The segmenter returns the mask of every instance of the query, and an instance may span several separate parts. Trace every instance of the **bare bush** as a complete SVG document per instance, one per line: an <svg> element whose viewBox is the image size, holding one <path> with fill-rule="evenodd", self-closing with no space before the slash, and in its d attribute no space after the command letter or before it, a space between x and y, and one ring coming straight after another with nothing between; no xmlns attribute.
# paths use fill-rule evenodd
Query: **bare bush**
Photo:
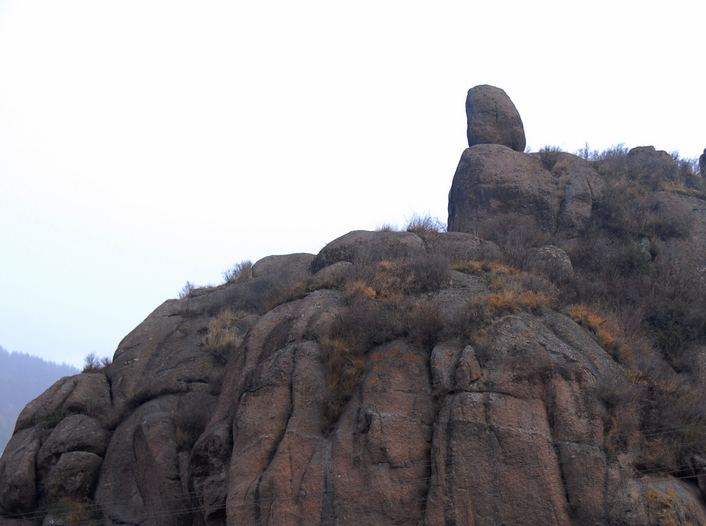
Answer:
<svg viewBox="0 0 706 526"><path fill-rule="evenodd" d="M446 225L437 218L426 215L413 214L406 227L406 231L415 233L424 238L442 232L446 232Z"/></svg>
<svg viewBox="0 0 706 526"><path fill-rule="evenodd" d="M86 373L95 372L101 372L105 370L112 362L111 357L100 357L94 353L89 353L84 359L84 366L82 372Z"/></svg>
<svg viewBox="0 0 706 526"><path fill-rule="evenodd" d="M227 270L222 273L225 283L241 283L252 277L252 269L253 263L249 260L244 260L239 263L236 263L232 268Z"/></svg>
<svg viewBox="0 0 706 526"><path fill-rule="evenodd" d="M432 302L428 302L414 305L409 316L409 329L410 339L415 343L427 349L431 350L438 340L446 324L446 318L443 310L438 303Z"/></svg>
<svg viewBox="0 0 706 526"><path fill-rule="evenodd" d="M178 296L180 300L181 299L188 298L195 289L196 288L194 284L188 281L187 281L183 288L180 291Z"/></svg>

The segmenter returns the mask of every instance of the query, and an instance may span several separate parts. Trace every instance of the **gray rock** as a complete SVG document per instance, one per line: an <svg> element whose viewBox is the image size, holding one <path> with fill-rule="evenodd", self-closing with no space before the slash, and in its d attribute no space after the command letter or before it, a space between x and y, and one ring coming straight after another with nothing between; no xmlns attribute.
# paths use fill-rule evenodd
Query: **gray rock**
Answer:
<svg viewBox="0 0 706 526"><path fill-rule="evenodd" d="M70 377L65 377L59 380L45 392L27 405L19 415L16 426L16 431L27 428L33 425L44 425L55 420L59 417L73 413L82 413L96 416L106 419L112 410L112 405L109 385L105 375L101 373L84 373Z"/></svg>
<svg viewBox="0 0 706 526"><path fill-rule="evenodd" d="M302 280L307 276L309 267L315 256L312 254L301 253L297 254L268 256L256 262L252 268L252 274L253 278L269 275L275 275L293 280Z"/></svg>
<svg viewBox="0 0 706 526"><path fill-rule="evenodd" d="M41 430L36 427L15 432L0 458L0 507L11 512L20 513L32 511L37 501L36 472L36 459L40 446L40 440Z"/></svg>
<svg viewBox="0 0 706 526"><path fill-rule="evenodd" d="M469 90L466 101L466 108L468 128L467 135L469 147L479 144L498 144L506 146L516 151L523 152L525 148L526 142L522 120L515 106L507 95L502 89L487 85L480 85Z"/></svg>
<svg viewBox="0 0 706 526"><path fill-rule="evenodd" d="M464 151L455 174L449 196L448 231L453 232L467 232L485 239L502 241L501 236L515 236L519 242L536 242L540 236L545 241L553 237L565 240L581 236L589 224L593 206L602 195L605 185L600 177L585 160L565 152L553 152L551 164L547 164L540 154L525 154L500 145L480 144Z"/></svg>
<svg viewBox="0 0 706 526"><path fill-rule="evenodd" d="M104 455L111 435L100 422L93 418L83 415L71 415L61 421L53 430L39 451L37 458L37 470L41 473L48 473L63 454L71 452L88 452L100 458Z"/></svg>
<svg viewBox="0 0 706 526"><path fill-rule="evenodd" d="M432 386L435 392L442 394L446 394L454 389L454 375L462 348L458 342L441 342L434 346L430 358L430 366L432 378Z"/></svg>
<svg viewBox="0 0 706 526"><path fill-rule="evenodd" d="M43 498L52 501L72 497L79 499L88 499L92 494L100 469L103 459L98 455L85 451L72 451L61 455L55 465L52 466L47 475L43 477L41 486Z"/></svg>
<svg viewBox="0 0 706 526"><path fill-rule="evenodd" d="M475 351L472 346L467 346L461 351L455 372L455 386L457 391L470 391L473 383L480 379L482 374L482 370L476 356Z"/></svg>
<svg viewBox="0 0 706 526"><path fill-rule="evenodd" d="M554 280L570 277L573 273L573 269L571 261L565 251L558 247L551 245L547 245L530 250L527 262L527 266L529 270L543 274Z"/></svg>
<svg viewBox="0 0 706 526"><path fill-rule="evenodd" d="M353 231L327 244L312 261L311 266L312 272L317 272L325 267L341 261L347 261L353 263L363 263L377 261L390 258L398 258L425 253L424 242L418 235L410 232L368 231Z"/></svg>

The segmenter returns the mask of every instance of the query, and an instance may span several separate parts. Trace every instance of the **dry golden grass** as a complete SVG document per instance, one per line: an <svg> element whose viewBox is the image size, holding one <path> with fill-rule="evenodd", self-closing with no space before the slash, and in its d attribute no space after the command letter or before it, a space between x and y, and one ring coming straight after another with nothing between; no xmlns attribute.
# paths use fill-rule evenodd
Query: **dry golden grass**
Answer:
<svg viewBox="0 0 706 526"><path fill-rule="evenodd" d="M204 350L212 353L217 356L226 357L242 343L242 339L237 336L231 330L239 320L250 314L242 310L234 310L229 308L223 311L216 317L210 321L201 342Z"/></svg>
<svg viewBox="0 0 706 526"><path fill-rule="evenodd" d="M467 260L454 262L451 266L452 269L461 272L472 275L489 274L496 276L503 276L521 274L519 270L515 268L498 262L489 261Z"/></svg>
<svg viewBox="0 0 706 526"><path fill-rule="evenodd" d="M625 344L619 327L607 319L595 309L584 305L572 305L567 310L568 316L581 326L587 329L597 343L607 351L622 364L630 364L632 358L629 346Z"/></svg>

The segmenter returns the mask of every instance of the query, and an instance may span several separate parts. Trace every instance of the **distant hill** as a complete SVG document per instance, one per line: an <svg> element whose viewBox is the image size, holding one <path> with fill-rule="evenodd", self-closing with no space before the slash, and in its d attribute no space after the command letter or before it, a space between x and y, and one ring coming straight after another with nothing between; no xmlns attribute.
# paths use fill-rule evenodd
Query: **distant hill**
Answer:
<svg viewBox="0 0 706 526"><path fill-rule="evenodd" d="M53 362L48 362L40 358L23 353L15 352L10 353L0 346L0 451L1 453L12 435L17 417L25 405L42 393L57 380L64 376L77 374L79 370L72 366L64 364L60 365Z"/></svg>

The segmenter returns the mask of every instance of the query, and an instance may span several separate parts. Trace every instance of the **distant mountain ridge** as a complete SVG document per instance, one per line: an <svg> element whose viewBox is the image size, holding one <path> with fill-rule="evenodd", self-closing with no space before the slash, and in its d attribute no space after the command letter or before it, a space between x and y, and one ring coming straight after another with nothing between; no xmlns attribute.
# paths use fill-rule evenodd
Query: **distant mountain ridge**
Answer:
<svg viewBox="0 0 706 526"><path fill-rule="evenodd" d="M77 368L66 364L57 364L53 362L48 362L38 357L16 351L10 352L0 346L0 454L12 435L17 417L22 409L32 400L38 396L48 388L57 380L64 376L74 375L79 372Z"/></svg>

